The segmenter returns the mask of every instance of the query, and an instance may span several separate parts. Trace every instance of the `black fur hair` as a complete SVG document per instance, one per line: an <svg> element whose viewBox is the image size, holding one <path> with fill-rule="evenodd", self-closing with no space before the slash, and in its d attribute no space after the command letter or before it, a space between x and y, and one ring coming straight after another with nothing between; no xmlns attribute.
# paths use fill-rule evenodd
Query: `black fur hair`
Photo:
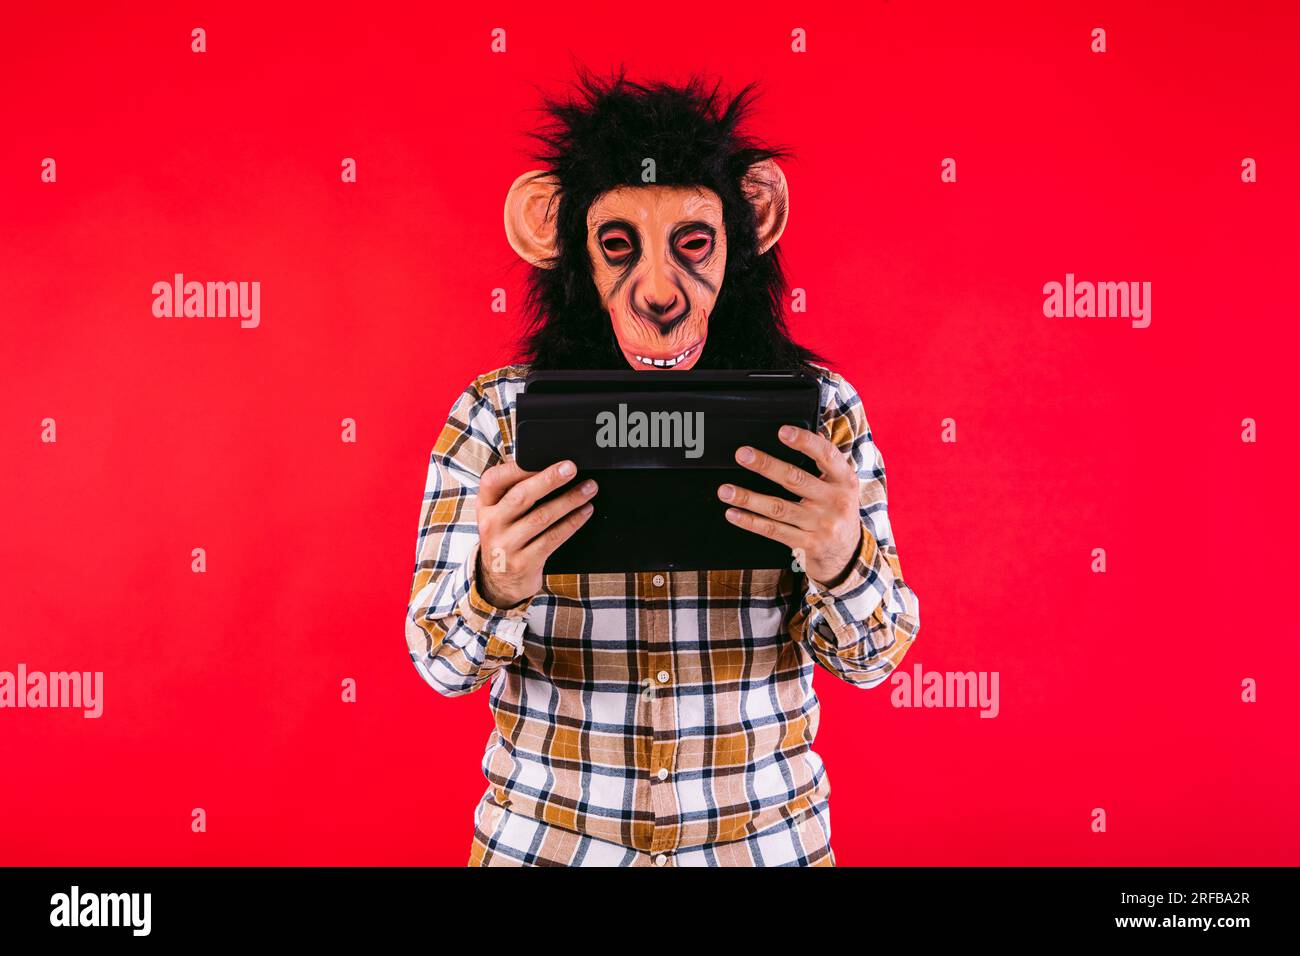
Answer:
<svg viewBox="0 0 1300 956"><path fill-rule="evenodd" d="M600 306L587 247L587 214L592 201L618 185L642 186L642 162L647 157L655 159L657 185L701 185L712 189L722 200L727 249L724 278L710 319L705 347L695 368L794 369L822 357L792 341L782 315L786 286L777 245L758 256L755 216L742 190L742 180L752 163L789 156L786 150L762 146L741 129L755 99L755 83L729 98L698 76L679 86L661 82L643 84L627 80L621 69L604 81L579 67L576 87L570 100L543 97L544 126L532 134L541 146L535 157L561 183L557 215L558 251L554 268L529 268L526 328L522 346L524 360L539 369L611 369L628 367L618 348L608 313Z"/></svg>

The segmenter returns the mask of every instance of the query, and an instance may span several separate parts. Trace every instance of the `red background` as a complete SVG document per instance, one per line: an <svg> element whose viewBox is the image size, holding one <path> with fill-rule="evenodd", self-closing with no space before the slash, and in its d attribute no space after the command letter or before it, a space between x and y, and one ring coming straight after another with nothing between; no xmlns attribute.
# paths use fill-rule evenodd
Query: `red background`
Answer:
<svg viewBox="0 0 1300 956"><path fill-rule="evenodd" d="M700 64L733 87L757 78L766 89L755 131L791 148L792 221L780 245L810 308L791 323L859 388L889 473L890 509L905 577L919 595L922 629L905 665L1001 673L1001 712L893 709L888 685L861 692L818 672L836 854L843 864L1299 864L1294 549L1300 527L1295 386L1298 145L1295 5L1028 4L985 12L960 3L778 4L570 8L534 4L342 8L163 4L127 12L96 5L16 5L0 37L0 244L2 508L0 670L104 670L106 712L0 710L0 864L464 864L490 720L485 693L444 700L417 677L402 636L428 454L453 400L473 376L511 360L524 272L503 238L504 190L524 168L537 90L563 88L578 61L677 80ZM177 272L194 279L261 281L262 323L152 317L152 284ZM1070 271L1081 279L1151 281L1152 321L1044 318L1042 285ZM358 159L359 182L340 183L342 157ZM495 286L509 290L509 314L489 311ZM489 31L507 28L508 53L491 54ZM192 27L207 28L208 53L190 53ZM808 30L808 53L790 52L791 28ZM1108 30L1108 53L1089 52L1094 26ZM940 183L942 158L957 159L958 183ZM44 156L58 160L57 184L39 181ZM193 547L207 548L208 573L190 572ZM342 418L357 419L359 442L340 442ZM344 677L358 680L358 703L339 701ZM208 811L208 833L190 832L192 808ZM1258 420L1259 442L1241 442L1242 418ZM1245 156L1259 161L1259 183L1240 180ZM39 441L44 417L57 419L57 444ZM1240 701L1244 677L1258 681L1259 703ZM1089 570L1094 547L1107 549L1108 573ZM957 420L958 443L939 441L946 417ZM1094 807L1108 811L1107 833L1091 832Z"/></svg>

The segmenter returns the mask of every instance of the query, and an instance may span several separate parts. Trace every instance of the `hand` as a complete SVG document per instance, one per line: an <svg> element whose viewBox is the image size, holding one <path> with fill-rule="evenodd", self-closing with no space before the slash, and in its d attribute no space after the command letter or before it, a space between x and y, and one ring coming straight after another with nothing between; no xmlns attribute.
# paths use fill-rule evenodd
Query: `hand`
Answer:
<svg viewBox="0 0 1300 956"><path fill-rule="evenodd" d="M562 461L537 472L527 472L511 460L487 469L482 475L478 492L477 519L480 542L477 573L479 593L497 608L507 608L533 597L541 588L545 559L585 523L594 509L589 500L596 492L596 482L589 480L541 505L539 500L571 479L576 472L573 461Z"/></svg>
<svg viewBox="0 0 1300 956"><path fill-rule="evenodd" d="M863 528L859 507L859 479L851 462L831 441L814 432L788 425L778 431L782 443L807 455L820 467L820 477L745 445L736 451L736 462L802 497L797 502L766 495L728 484L719 486L719 498L735 507L727 508L726 518L740 527L790 546L809 576L820 585L832 587L844 580L860 548Z"/></svg>

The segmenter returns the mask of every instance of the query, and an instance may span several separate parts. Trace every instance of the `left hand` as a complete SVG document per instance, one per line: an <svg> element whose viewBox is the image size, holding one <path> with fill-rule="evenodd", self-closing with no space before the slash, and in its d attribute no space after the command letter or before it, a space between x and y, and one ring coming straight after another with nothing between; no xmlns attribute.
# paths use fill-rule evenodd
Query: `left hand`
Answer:
<svg viewBox="0 0 1300 956"><path fill-rule="evenodd" d="M726 513L727 521L791 547L809 576L821 586L832 587L844 580L861 545L863 526L859 508L859 479L848 457L824 436L789 424L778 431L780 442L809 456L821 470L819 477L749 446L738 448L735 461L801 497L795 502L724 483L718 489L719 498L730 505Z"/></svg>

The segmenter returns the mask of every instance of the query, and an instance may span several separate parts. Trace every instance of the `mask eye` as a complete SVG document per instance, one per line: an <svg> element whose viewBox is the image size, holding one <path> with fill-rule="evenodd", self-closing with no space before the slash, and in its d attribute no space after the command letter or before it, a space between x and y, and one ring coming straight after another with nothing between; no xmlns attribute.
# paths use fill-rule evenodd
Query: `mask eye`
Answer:
<svg viewBox="0 0 1300 956"><path fill-rule="evenodd" d="M633 252L633 245L629 236L623 230L611 230L601 237L601 248L606 257L612 262L620 261L628 257Z"/></svg>
<svg viewBox="0 0 1300 956"><path fill-rule="evenodd" d="M693 229L685 232L679 236L676 242L677 252L684 258L693 262L700 262L709 255L713 247L713 238L711 234L701 229Z"/></svg>

